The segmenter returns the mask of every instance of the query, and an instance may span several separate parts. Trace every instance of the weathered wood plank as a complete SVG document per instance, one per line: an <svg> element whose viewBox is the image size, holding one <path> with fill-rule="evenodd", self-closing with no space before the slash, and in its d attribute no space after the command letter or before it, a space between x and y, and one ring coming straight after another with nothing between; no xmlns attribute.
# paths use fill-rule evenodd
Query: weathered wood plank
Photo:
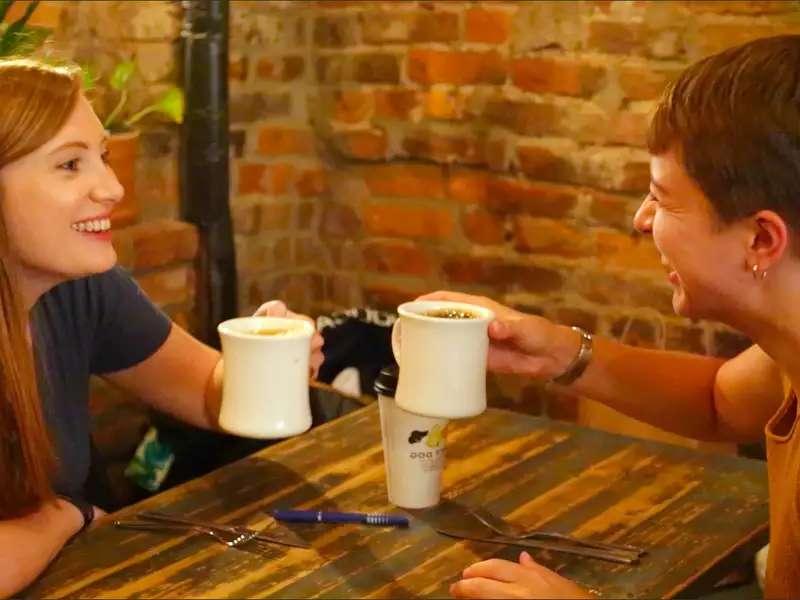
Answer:
<svg viewBox="0 0 800 600"><path fill-rule="evenodd" d="M314 548L308 551L276 546L267 558L223 547L210 539L121 530L106 526L85 534L68 547L29 593L31 597L125 598L130 597L326 597L447 597L448 587L468 564L494 555L514 559L519 550L490 544L458 541L437 534L431 527L459 506L482 506L517 523L604 540L625 540L651 549L641 564L634 567L537 551L536 558L557 571L613 597L671 597L713 583L713 578L766 540L767 492L764 464L614 435L493 409L475 419L450 423L447 434L448 456L442 487L448 500L435 510L415 512L412 526L406 530L349 526L308 525L295 528ZM374 512L394 510L387 502L377 408L373 405L120 512L118 518L128 518L141 509L159 509L206 519L264 527L272 522L266 511L279 505Z"/></svg>

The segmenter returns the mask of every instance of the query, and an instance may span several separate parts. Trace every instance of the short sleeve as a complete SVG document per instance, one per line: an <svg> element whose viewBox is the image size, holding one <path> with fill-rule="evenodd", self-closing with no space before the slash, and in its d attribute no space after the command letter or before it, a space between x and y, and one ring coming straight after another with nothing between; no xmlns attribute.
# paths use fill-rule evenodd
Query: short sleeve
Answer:
<svg viewBox="0 0 800 600"><path fill-rule="evenodd" d="M94 374L102 374L116 371L134 366L154 354L166 340L171 329L171 321L159 308L154 305L128 273L118 266L99 277L92 279L92 285L97 287L91 291L96 300L96 325L90 358L90 371Z"/></svg>

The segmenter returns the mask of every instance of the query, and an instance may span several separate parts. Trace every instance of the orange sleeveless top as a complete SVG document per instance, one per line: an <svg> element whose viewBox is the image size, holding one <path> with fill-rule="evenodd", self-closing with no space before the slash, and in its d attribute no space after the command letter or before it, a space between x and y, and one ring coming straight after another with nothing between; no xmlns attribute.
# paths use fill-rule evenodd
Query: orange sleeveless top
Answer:
<svg viewBox="0 0 800 600"><path fill-rule="evenodd" d="M800 598L800 424L800 411L796 394L792 390L778 411L771 419L765 428L768 464L770 503L770 542L765 583L765 599Z"/></svg>

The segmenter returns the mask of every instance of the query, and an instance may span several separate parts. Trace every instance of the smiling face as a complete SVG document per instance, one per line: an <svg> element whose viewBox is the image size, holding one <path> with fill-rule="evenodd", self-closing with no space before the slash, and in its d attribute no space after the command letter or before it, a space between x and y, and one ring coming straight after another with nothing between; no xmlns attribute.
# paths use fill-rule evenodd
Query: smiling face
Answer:
<svg viewBox="0 0 800 600"><path fill-rule="evenodd" d="M106 271L116 263L116 255L111 240L109 216L113 205L123 197L123 189L106 161L106 133L86 99L81 96L64 125L55 136L35 150L0 168L0 193L3 218L8 236L11 266L22 279L23 285L35 282L36 287L48 287L66 280Z"/></svg>
<svg viewBox="0 0 800 600"><path fill-rule="evenodd" d="M724 225L720 222L706 196L686 172L673 150L651 157L651 178L650 191L634 217L634 225L641 233L651 233L673 288L673 308L677 314L692 318L713 318L727 322L741 304L742 294L747 288L749 274L746 268L747 251L751 234L744 223Z"/></svg>

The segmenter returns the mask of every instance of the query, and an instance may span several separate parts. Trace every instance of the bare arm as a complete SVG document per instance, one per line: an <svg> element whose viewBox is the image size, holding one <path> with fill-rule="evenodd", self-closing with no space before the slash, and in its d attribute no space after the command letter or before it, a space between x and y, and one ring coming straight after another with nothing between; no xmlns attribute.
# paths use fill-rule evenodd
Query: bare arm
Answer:
<svg viewBox="0 0 800 600"><path fill-rule="evenodd" d="M636 348L601 338L595 338L595 349L592 362L584 374L573 384L571 391L589 397L637 419L682 435L712 441L746 442L760 439L766 422L779 406L783 396L779 370L772 360L756 345L730 360L683 353Z"/></svg>
<svg viewBox="0 0 800 600"><path fill-rule="evenodd" d="M151 356L130 368L111 373L105 376L111 382L141 399L152 407L198 427L210 429L216 428L221 394L222 362L220 353L197 340L177 325L173 324L170 334L162 346Z"/></svg>
<svg viewBox="0 0 800 600"><path fill-rule="evenodd" d="M71 504L60 499L55 503L46 503L36 512L25 517L0 521L0 598L10 597L32 583L60 551L64 545L83 525L83 515Z"/></svg>
<svg viewBox="0 0 800 600"><path fill-rule="evenodd" d="M638 348L596 337L592 359L587 369L569 388L570 392L596 400L637 419L679 434L705 440L742 442L761 439L765 424L781 403L783 396L778 366L756 345L729 361L686 353ZM497 319L490 325L489 369L497 372L522 374L546 381L563 373L578 351L580 336L568 327L554 324L546 319L521 313L485 298L449 292L438 292L424 297L428 299L448 299L482 305L494 311Z"/></svg>

